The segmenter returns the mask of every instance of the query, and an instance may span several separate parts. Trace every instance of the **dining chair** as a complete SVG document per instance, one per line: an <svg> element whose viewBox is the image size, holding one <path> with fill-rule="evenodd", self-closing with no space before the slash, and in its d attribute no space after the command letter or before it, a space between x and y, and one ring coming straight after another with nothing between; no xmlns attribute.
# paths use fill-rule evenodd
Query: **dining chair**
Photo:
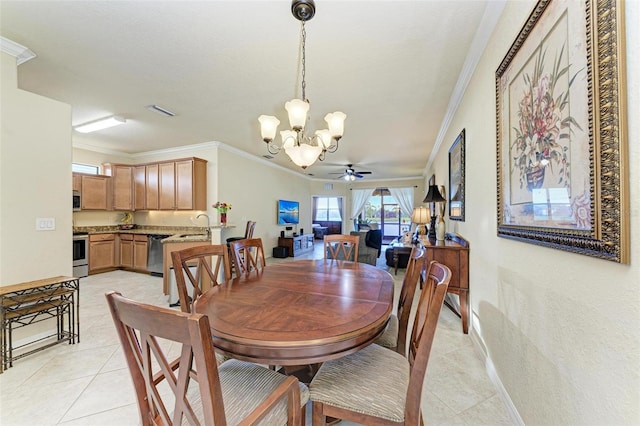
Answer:
<svg viewBox="0 0 640 426"><path fill-rule="evenodd" d="M439 316L451 275L450 268L433 260L429 265L426 275L426 282L420 297L409 342L407 358L376 344L372 344L359 351L341 358L325 362L321 367L310 384L310 398L312 402L312 425L325 425L326 416L369 425L422 425L423 421L420 407L422 392L428 361Z"/></svg>
<svg viewBox="0 0 640 426"><path fill-rule="evenodd" d="M233 260L236 276L248 275L253 271L260 272L266 265L262 241L260 238L251 238L231 242L231 249L233 256Z"/></svg>
<svg viewBox="0 0 640 426"><path fill-rule="evenodd" d="M181 311L188 313L192 312L194 303L199 296L210 287L231 280L229 253L225 244L218 245L207 245L194 247L172 252L171 254L178 292ZM193 294L188 294L190 289Z"/></svg>
<svg viewBox="0 0 640 426"><path fill-rule="evenodd" d="M397 303L396 314L392 314L382 335L376 339L375 343L381 346L391 349L404 356L406 355L406 349L407 333L411 310L418 283L425 270L426 261L425 252L425 248L421 243L412 248Z"/></svg>
<svg viewBox="0 0 640 426"><path fill-rule="evenodd" d="M122 345L135 390L142 425L173 425L188 424L195 425L254 424L261 420L265 424L280 424L299 425L304 424L304 407L308 399L308 389L295 378L286 376L253 363L230 359L218 367L212 352L213 345L208 317L201 314L182 312L167 308L140 303L123 297L120 293L113 291L105 294ZM175 345L166 345L166 341L176 342L181 345L180 365L177 371L171 369L165 352ZM194 363L198 371L197 378L189 374Z"/></svg>
<svg viewBox="0 0 640 426"><path fill-rule="evenodd" d="M349 260L357 262L359 245L359 235L354 235L333 234L324 236L324 259L343 260Z"/></svg>

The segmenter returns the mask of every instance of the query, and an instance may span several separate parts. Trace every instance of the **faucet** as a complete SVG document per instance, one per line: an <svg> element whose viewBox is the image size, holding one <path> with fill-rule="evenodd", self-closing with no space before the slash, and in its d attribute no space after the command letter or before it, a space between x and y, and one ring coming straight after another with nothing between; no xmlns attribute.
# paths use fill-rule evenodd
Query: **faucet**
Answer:
<svg viewBox="0 0 640 426"><path fill-rule="evenodd" d="M203 213L196 215L196 219L200 218L202 216L206 217L207 221L207 223L206 234L209 239L211 239L210 219L210 218L207 214Z"/></svg>

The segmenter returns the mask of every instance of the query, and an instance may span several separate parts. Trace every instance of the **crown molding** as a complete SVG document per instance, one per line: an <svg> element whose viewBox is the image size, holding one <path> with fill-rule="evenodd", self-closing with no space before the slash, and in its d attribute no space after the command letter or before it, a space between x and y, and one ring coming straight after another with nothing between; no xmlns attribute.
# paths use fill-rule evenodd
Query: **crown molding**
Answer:
<svg viewBox="0 0 640 426"><path fill-rule="evenodd" d="M3 52L15 57L17 65L20 65L25 62L38 56L32 51L26 47L4 37L0 36L0 50Z"/></svg>
<svg viewBox="0 0 640 426"><path fill-rule="evenodd" d="M437 136L430 156L423 172L423 177L427 176L435 158L443 142L444 137L464 96L465 91L486 48L490 37L492 34L506 4L506 0L488 1L484 12L468 51L468 52L457 82L452 93L446 113Z"/></svg>

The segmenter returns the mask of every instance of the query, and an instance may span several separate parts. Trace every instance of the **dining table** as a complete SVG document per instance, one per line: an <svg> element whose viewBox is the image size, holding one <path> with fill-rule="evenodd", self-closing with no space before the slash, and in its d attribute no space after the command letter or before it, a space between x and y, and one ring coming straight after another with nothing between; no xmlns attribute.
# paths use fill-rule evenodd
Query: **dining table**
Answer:
<svg viewBox="0 0 640 426"><path fill-rule="evenodd" d="M357 351L370 344L384 331L393 308L394 284L392 276L386 271L364 263L324 259L300 260L271 264L248 275L239 276L206 291L195 303L195 312L208 315L215 349L228 356L247 361L270 365L293 366L317 363L338 358Z"/></svg>

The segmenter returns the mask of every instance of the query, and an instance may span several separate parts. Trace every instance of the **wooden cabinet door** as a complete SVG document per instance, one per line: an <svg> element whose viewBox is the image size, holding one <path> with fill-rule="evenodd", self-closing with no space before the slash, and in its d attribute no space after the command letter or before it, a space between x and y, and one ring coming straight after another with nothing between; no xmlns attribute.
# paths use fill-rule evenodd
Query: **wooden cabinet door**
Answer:
<svg viewBox="0 0 640 426"><path fill-rule="evenodd" d="M176 207L180 210L193 210L194 201L193 192L194 188L193 175L193 161L190 160L186 161L180 161L175 163L176 187Z"/></svg>
<svg viewBox="0 0 640 426"><path fill-rule="evenodd" d="M136 166L133 170L134 192L134 210L146 210L146 196L147 192L146 177L146 166Z"/></svg>
<svg viewBox="0 0 640 426"><path fill-rule="evenodd" d="M73 173L72 176L72 190L75 191L81 191L82 176L76 173Z"/></svg>
<svg viewBox="0 0 640 426"><path fill-rule="evenodd" d="M122 210L129 211L133 210L133 167L124 165L114 165L111 171L113 190L113 210Z"/></svg>
<svg viewBox="0 0 640 426"><path fill-rule="evenodd" d="M152 164L145 166L146 176L146 206L145 206L147 210L157 210L159 206L159 168L158 164Z"/></svg>
<svg viewBox="0 0 640 426"><path fill-rule="evenodd" d="M99 235L90 235L89 244L89 271L90 273L97 270L112 268L116 266L115 257L115 238L114 234L101 234Z"/></svg>
<svg viewBox="0 0 640 426"><path fill-rule="evenodd" d="M127 268L133 268L134 264L134 247L133 236L128 234L121 234L120 237L120 266Z"/></svg>
<svg viewBox="0 0 640 426"><path fill-rule="evenodd" d="M81 184L82 190L81 209L86 210L111 210L110 194L111 195L110 177L98 175L82 175L81 180Z"/></svg>
<svg viewBox="0 0 640 426"><path fill-rule="evenodd" d="M148 237L145 235L135 235L133 243L133 267L137 270L147 271L148 245Z"/></svg>
<svg viewBox="0 0 640 426"><path fill-rule="evenodd" d="M176 182L175 175L175 164L174 162L167 163L159 163L159 210L172 210L176 208L175 193Z"/></svg>

